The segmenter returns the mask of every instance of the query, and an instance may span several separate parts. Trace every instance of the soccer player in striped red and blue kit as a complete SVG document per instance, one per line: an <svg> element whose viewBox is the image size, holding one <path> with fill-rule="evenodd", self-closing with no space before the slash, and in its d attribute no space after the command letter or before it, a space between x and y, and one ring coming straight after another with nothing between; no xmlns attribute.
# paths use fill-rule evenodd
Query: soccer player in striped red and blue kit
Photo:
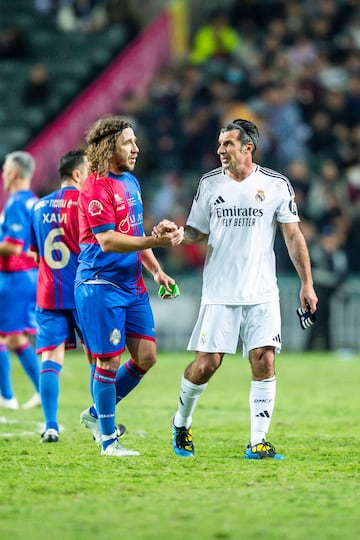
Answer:
<svg viewBox="0 0 360 540"><path fill-rule="evenodd" d="M0 306L0 367L0 406L9 409L19 409L19 404L13 392L11 376L11 367L9 349L17 355L35 390L35 394L21 407L27 409L40 406L39 385L39 362L28 336L35 334L35 306L37 271L37 264L33 256L28 254L30 235L30 215L31 209L37 198L30 188L35 166L35 160L28 152L16 151L7 155L3 167L3 179L5 191L9 193L3 212L0 230Z"/></svg>
<svg viewBox="0 0 360 540"><path fill-rule="evenodd" d="M57 442L59 438L58 411L59 385L59 377L64 361L65 350L76 348L76 332L82 340L74 299L74 285L79 249L78 204L79 190L88 173L87 160L82 150L74 150L63 155L60 160L58 170L61 182L61 188L40 199L33 207L31 218L31 249L36 252L39 264L39 271L37 287L36 312L37 331L36 342L36 352L42 355L40 375L40 393L45 422L45 430L40 441L46 443ZM88 355L89 364L93 359Z"/></svg>
<svg viewBox="0 0 360 540"><path fill-rule="evenodd" d="M156 342L153 316L142 273L142 265L153 275L156 284L165 286L169 293L174 280L163 271L151 248L179 245L183 236L183 228L176 229L160 239L144 235L143 224L143 209L139 182L131 172L135 166L139 150L133 128L126 118L119 116L112 116L99 119L90 129L87 135L87 156L91 173L84 183L79 198L80 253L75 288L75 299L86 347L96 359L93 391L102 434L102 455L119 457L137 455L136 451L128 450L118 443L115 427L115 404L133 390L156 361ZM119 368L121 356L126 345L132 357Z"/></svg>

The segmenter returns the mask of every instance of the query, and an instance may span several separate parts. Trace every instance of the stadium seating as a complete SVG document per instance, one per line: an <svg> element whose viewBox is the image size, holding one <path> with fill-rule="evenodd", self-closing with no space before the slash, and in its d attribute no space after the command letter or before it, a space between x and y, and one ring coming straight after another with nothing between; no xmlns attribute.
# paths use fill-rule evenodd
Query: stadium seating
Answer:
<svg viewBox="0 0 360 540"><path fill-rule="evenodd" d="M28 0L0 0L0 31L9 26L14 26L21 30L29 52L22 58L0 60L0 162L8 151L20 149L68 104L121 50L127 41L126 30L118 25L109 28L95 36L81 33L62 33L57 30L54 14L39 15L34 9L34 3ZM47 107L24 105L22 97L30 66L39 62L43 64L49 73L51 85L51 95Z"/></svg>

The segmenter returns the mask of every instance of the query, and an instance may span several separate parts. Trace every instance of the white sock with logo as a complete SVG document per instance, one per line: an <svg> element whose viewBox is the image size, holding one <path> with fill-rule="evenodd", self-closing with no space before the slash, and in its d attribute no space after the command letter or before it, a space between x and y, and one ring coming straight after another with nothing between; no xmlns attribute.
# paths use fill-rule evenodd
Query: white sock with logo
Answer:
<svg viewBox="0 0 360 540"><path fill-rule="evenodd" d="M192 420L192 414L194 410L198 400L200 396L207 387L208 383L205 383L201 385L197 385L193 383L188 380L183 376L181 381L178 410L174 417L174 425L177 427L186 427L187 429L191 426Z"/></svg>
<svg viewBox="0 0 360 540"><path fill-rule="evenodd" d="M266 436L269 429L275 402L276 388L276 377L274 377L260 381L251 381L250 394L249 393L250 416L250 441L252 447L265 439L266 441Z"/></svg>

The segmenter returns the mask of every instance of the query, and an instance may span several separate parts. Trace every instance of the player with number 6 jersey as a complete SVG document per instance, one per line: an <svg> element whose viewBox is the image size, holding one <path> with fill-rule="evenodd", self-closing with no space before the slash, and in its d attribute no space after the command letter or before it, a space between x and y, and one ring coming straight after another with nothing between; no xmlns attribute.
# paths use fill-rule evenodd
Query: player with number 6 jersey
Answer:
<svg viewBox="0 0 360 540"><path fill-rule="evenodd" d="M34 205L31 216L31 248L37 255L39 266L36 313L37 334L36 339L36 352L42 355L40 375L40 393L45 422L45 429L40 442L47 443L57 442L59 438L59 426L57 417L59 392L59 377L64 361L65 350L76 348L76 332L82 340L82 334L75 306L74 293L74 283L79 251L78 200L80 188L88 173L88 165L83 150L73 150L63 155L59 163L59 173L62 187L42 198ZM91 354L87 354L88 362L92 364Z"/></svg>
<svg viewBox="0 0 360 540"><path fill-rule="evenodd" d="M74 282L79 251L78 236L78 202L79 190L73 186L66 185L44 197L34 205L32 219L32 248L39 253L39 274L37 292L37 305L44 309L70 309L75 307L74 298Z"/></svg>

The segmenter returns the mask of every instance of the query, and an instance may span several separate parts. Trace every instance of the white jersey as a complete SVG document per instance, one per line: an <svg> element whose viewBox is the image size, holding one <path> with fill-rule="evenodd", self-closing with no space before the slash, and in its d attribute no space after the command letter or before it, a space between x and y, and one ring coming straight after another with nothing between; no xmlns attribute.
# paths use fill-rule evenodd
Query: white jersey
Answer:
<svg viewBox="0 0 360 540"><path fill-rule="evenodd" d="M279 294L276 276L274 245L277 221L283 223L299 222L293 187L286 177L270 169L262 167L256 164L253 172L245 180L238 182L230 178L222 168L214 169L201 178L186 224L209 236L203 275L202 304L251 305L270 301L278 298Z"/></svg>

